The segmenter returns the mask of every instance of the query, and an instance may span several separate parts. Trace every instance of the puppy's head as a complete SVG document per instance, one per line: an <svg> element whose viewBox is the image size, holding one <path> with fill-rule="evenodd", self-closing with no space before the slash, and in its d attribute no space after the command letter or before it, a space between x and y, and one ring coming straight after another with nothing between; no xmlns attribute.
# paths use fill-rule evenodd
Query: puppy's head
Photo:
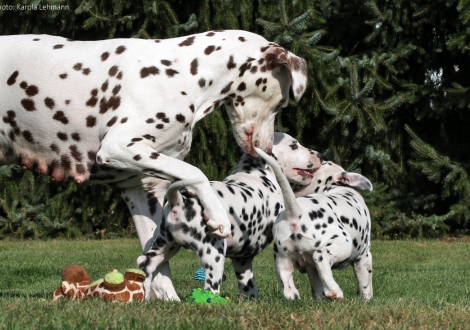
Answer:
<svg viewBox="0 0 470 330"><path fill-rule="evenodd" d="M302 146L296 139L285 133L275 132L272 152L272 156L278 161L289 182L302 185L307 185L311 183L316 173L321 166L322 160L321 154L315 151Z"/></svg>
<svg viewBox="0 0 470 330"><path fill-rule="evenodd" d="M340 166L330 161L326 161L322 163L321 168L317 170L315 177L309 185L301 187L295 191L296 197L303 196L313 193L322 193L327 191L336 186L345 186L360 190L365 190L372 191L373 187L371 182L367 178L360 174L346 171Z"/></svg>

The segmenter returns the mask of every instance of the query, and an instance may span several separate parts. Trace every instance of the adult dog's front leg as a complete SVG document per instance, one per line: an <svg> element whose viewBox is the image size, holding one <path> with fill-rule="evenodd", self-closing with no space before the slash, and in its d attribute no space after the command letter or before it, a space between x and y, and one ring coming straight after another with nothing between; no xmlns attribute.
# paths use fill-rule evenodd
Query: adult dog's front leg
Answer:
<svg viewBox="0 0 470 330"><path fill-rule="evenodd" d="M168 186L170 182L166 180L162 180L151 178L144 178L141 185L135 187L122 189L121 196L126 202L133 219L142 249L143 254L144 253L148 252L152 246L157 228L162 220L163 214L163 203Z"/></svg>
<svg viewBox="0 0 470 330"><path fill-rule="evenodd" d="M142 249L144 254L149 251L155 238L155 234L163 216L162 207L165 194L169 181L149 178L142 179L143 185L130 188L122 189L122 198L125 200L132 215ZM180 301L172 282L169 262L164 261L155 269L151 286L154 292L147 290L147 299L151 299L155 298L167 300L173 300ZM156 294L153 297L152 293Z"/></svg>
<svg viewBox="0 0 470 330"><path fill-rule="evenodd" d="M215 235L224 238L231 234L231 226L227 215L220 201L215 194L206 176L197 168L178 159L161 154L144 142L132 142L124 147L120 144L115 144L112 137L109 133L102 142L101 148L97 154L97 162L103 165L134 172L171 181L186 180L191 180L198 183L189 188L190 191L197 195L204 208L204 212L207 224L214 232Z"/></svg>
<svg viewBox="0 0 470 330"><path fill-rule="evenodd" d="M173 296L166 295L166 292L152 291L154 282L161 280L161 274L159 269L162 264L168 264L169 259L171 259L179 250L179 246L173 246L168 245L157 251L151 250L147 253L141 256L137 260L137 267L142 270L146 273L146 278L144 282L145 296L146 300L148 301L154 298L153 295L154 293L158 299L180 301L179 297L177 296L176 291ZM172 284L171 287L174 291ZM171 278L170 281L171 284Z"/></svg>

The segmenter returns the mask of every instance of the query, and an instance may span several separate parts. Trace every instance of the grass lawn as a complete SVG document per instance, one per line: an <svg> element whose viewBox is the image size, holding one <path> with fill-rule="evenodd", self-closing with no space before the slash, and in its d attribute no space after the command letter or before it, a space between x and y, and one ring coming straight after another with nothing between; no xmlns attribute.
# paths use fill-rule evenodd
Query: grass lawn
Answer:
<svg viewBox="0 0 470 330"><path fill-rule="evenodd" d="M275 274L272 258L272 249L268 248L255 260L254 271L261 296L256 300L239 300L237 286L230 261L226 262L227 281L222 285L222 292L230 295L233 303L223 306L203 306L161 301L125 304L91 300L80 302L63 301L54 303L50 301L51 293L60 285L62 269L70 264L80 264L89 272L93 279L98 279L115 267L123 272L128 268L135 268L135 258L141 254L137 238L95 241L0 241L0 329L199 329L278 329L282 328L355 329L370 328L385 329L470 329L470 242L420 241L373 241L372 250L374 261L374 297L369 303L356 298L356 285L352 268L334 272L334 276L346 295L343 302L313 301L311 297L307 276L296 272L294 281L303 299L296 301L285 300ZM202 287L194 279L195 271L200 267L196 258L191 252L185 250L180 252L171 262L174 284L179 295L183 300L193 288Z"/></svg>

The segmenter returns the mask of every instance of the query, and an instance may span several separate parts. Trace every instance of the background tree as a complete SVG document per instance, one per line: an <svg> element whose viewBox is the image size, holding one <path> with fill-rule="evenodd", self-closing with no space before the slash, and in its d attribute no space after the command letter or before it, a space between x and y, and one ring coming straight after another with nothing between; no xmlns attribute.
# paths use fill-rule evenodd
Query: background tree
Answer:
<svg viewBox="0 0 470 330"><path fill-rule="evenodd" d="M308 0L284 1L212 0L176 1L146 0L129 2L117 0L95 1L91 0L51 1L47 4L67 4L70 10L51 11L17 10L0 12L0 34L47 33L77 39L92 40L116 37L167 38L215 29L242 29L261 34L307 59L309 74L308 89L299 104L292 103L276 118L276 129L296 136L303 144L320 151L350 171L363 172L374 184L374 192L366 195L372 213L374 237L442 236L451 233L468 233L470 189L469 178L470 142L466 130L469 126L470 52L470 0L403 1L395 0ZM10 167L2 167L0 174L0 231L5 234L13 232L21 236L92 235L129 230L133 226L117 192L98 186L79 188L69 182L59 185ZM239 152L231 132L225 112L221 109L204 118L196 127L193 147L186 160L202 169L210 179L222 179L238 161ZM47 3L39 1L17 1L11 4ZM106 196L97 203L95 195Z"/></svg>

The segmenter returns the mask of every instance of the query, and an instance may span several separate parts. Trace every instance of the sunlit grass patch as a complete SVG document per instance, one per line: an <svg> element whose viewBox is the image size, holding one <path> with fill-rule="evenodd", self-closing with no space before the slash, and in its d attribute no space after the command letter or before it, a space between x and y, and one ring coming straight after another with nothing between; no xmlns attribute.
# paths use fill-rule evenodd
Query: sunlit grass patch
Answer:
<svg viewBox="0 0 470 330"><path fill-rule="evenodd" d="M32 328L37 329L144 329L148 328L169 329L203 329L224 328L233 329L256 328L270 329L289 328L355 328L405 328L435 329L440 328L470 328L470 245L464 242L420 241L373 241L372 248L374 263L374 298L368 302L357 298L355 279L351 268L334 272L335 278L344 291L345 300L341 302L312 301L307 276L296 272L294 280L302 299L294 302L285 300L275 274L272 248L267 249L255 259L254 270L261 297L255 300L239 300L236 281L230 261L226 261L227 280L222 284L222 292L230 295L232 301L229 305L219 306L188 305L183 302L156 301L149 303L108 303L97 300L78 302L63 301L56 303L50 302L50 294L59 286L62 269L71 264L80 264L88 271L93 279L98 279L114 268L124 271L135 266L135 258L141 254L138 240L117 239L98 241L30 241L0 242L0 329ZM193 288L202 287L201 283L194 280L195 271L201 266L191 251L183 250L171 262L173 281L178 294L184 300Z"/></svg>

